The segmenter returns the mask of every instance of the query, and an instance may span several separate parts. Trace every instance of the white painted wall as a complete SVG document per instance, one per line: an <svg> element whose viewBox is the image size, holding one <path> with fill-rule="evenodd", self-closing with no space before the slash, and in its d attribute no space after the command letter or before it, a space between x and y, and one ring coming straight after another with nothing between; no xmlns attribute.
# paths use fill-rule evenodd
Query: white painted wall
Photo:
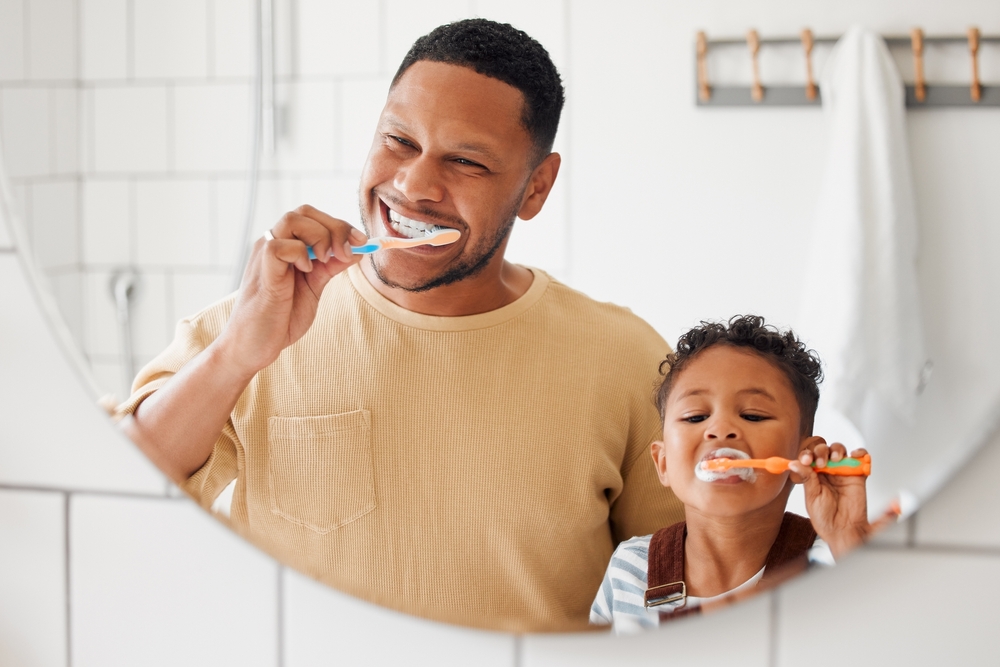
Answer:
<svg viewBox="0 0 1000 667"><path fill-rule="evenodd" d="M1000 599L1000 497L990 475L1000 454L998 439L919 515L838 567L713 617L678 623L641 638L539 636L522 639L437 625L371 607L281 569L174 495L164 480L99 416L38 309L22 265L30 261L5 224L0 228L0 665L185 664L405 664L596 665L619 659L776 665L843 662L843 653L814 651L814 640L831 626L850 629L858 664L988 662L1000 649L991 625ZM696 320L753 310L794 325L798 300L795 283L821 172L825 136L821 114L814 110L696 110L693 105L692 33L739 35L752 25L765 34L795 34L805 24L821 34L839 33L855 20L890 34L921 24L929 34L960 33L970 23L1000 35L1000 6L990 2L844 2L822 6L773 0L750 2L451 1L358 3L301 0L278 3L280 97L286 119L277 154L266 163L257 220L259 230L303 200L350 216L357 177L388 78L409 41L442 21L475 13L513 21L547 44L567 80L569 103L559 142L567 166L541 219L517 226L511 252L593 295L629 305L671 339ZM106 279L115 265L135 263L144 275L135 334L140 362L166 344L175 320L226 291L242 203L249 87L250 0L0 0L0 141L16 200L66 318L104 389L118 391L117 342ZM997 355L982 353L999 334L996 311L982 307L998 291L996 161L1000 129L997 111L939 111L908 115L925 249L921 267L930 315L931 347L946 361L943 388L997 377ZM935 423L942 432L961 432L962 417ZM983 76L1000 80L1000 65L983 64ZM931 594L925 585L944 573L949 579ZM633 236L641 239L627 254L617 248Z"/></svg>

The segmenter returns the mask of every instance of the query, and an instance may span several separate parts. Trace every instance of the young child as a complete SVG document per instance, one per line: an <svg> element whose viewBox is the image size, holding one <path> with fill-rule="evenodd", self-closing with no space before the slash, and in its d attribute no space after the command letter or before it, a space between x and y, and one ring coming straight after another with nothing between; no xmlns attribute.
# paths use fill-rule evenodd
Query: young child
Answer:
<svg viewBox="0 0 1000 667"><path fill-rule="evenodd" d="M656 398L663 422L663 440L652 444L651 451L661 483L672 490L685 506L686 520L651 535L628 540L617 547L591 610L591 624L613 624L616 633L623 634L658 625L660 621L691 613L722 599L747 594L762 581L774 581L813 562L828 562L863 542L873 530L867 519L865 477L818 475L810 466L815 460L817 467L845 458L845 448L811 435L822 373L818 358L792 334L765 325L762 317L735 317L726 324L705 323L682 336L675 351L660 365L664 377ZM776 456L794 460L789 471L779 474L737 467L723 473L702 470L700 463L711 458L766 458ZM784 511L793 483L803 483L810 520ZM865 456L864 450L856 450L851 457Z"/></svg>

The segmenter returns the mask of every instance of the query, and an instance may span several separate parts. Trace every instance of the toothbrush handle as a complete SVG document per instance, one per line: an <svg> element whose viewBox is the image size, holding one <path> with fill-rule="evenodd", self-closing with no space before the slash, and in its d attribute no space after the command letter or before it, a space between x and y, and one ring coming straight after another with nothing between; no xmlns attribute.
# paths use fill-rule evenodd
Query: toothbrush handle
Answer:
<svg viewBox="0 0 1000 667"><path fill-rule="evenodd" d="M371 254L382 248L381 244L373 243L366 243L365 245L359 246L352 246L351 251L354 254ZM314 251L311 246L307 246L308 258L312 260L318 259Z"/></svg>
<svg viewBox="0 0 1000 667"><path fill-rule="evenodd" d="M869 476L871 471L871 459L870 455L866 454L860 458L853 458L849 457L836 461L827 461L826 466L822 468L816 468L813 463L814 470L818 473L841 476Z"/></svg>

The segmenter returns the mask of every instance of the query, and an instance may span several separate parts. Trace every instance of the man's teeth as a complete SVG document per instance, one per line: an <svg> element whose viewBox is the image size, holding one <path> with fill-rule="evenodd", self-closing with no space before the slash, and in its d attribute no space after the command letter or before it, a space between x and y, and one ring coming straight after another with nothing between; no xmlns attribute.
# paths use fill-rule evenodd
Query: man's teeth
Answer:
<svg viewBox="0 0 1000 667"><path fill-rule="evenodd" d="M417 238L425 236L443 229L444 227L413 220L401 215L393 210L389 209L389 216L390 224L393 230L402 235L411 238Z"/></svg>

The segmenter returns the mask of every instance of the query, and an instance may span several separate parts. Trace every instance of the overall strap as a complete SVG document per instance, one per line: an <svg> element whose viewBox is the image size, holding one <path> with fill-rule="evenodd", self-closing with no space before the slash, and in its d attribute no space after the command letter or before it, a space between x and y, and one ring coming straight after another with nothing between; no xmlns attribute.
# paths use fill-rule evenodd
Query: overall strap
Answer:
<svg viewBox="0 0 1000 667"><path fill-rule="evenodd" d="M664 620L677 617L698 611L698 608L688 609L683 606L686 601L686 586L684 582L684 548L686 532L686 523L682 521L666 527L654 533L649 543L647 578L647 589L644 595L645 607L650 608L667 604L672 611L662 611L659 619Z"/></svg>
<svg viewBox="0 0 1000 667"><path fill-rule="evenodd" d="M785 512L779 532L767 556L763 578L766 581L781 579L804 570L808 565L808 552L815 542L817 535L809 519L793 513Z"/></svg>

